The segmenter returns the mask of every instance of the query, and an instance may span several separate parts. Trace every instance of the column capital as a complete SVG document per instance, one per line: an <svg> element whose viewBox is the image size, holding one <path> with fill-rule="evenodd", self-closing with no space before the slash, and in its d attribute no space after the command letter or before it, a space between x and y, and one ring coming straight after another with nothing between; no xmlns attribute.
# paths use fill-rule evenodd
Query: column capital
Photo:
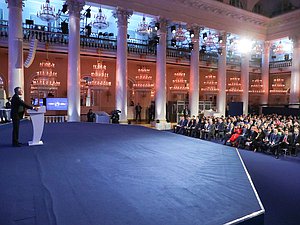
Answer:
<svg viewBox="0 0 300 225"><path fill-rule="evenodd" d="M125 9L120 7L116 7L118 8L113 12L113 16L117 19L117 23L118 27L121 26L127 26L128 22L128 19L132 16L133 12L132 10Z"/></svg>
<svg viewBox="0 0 300 225"><path fill-rule="evenodd" d="M264 41L263 44L263 54L269 54L270 53L270 49L272 44L271 41Z"/></svg>
<svg viewBox="0 0 300 225"><path fill-rule="evenodd" d="M85 4L85 0L66 0L66 2L68 6L69 11L69 15L71 14L79 18L80 18L80 12L82 11L83 7Z"/></svg>
<svg viewBox="0 0 300 225"><path fill-rule="evenodd" d="M161 34L162 33L167 33L168 20L166 18L162 17L159 17L158 16L157 21L160 25L159 33Z"/></svg>
<svg viewBox="0 0 300 225"><path fill-rule="evenodd" d="M11 7L18 7L22 8L24 6L24 2L23 1L25 0L5 0L6 3L8 3L8 8Z"/></svg>
<svg viewBox="0 0 300 225"><path fill-rule="evenodd" d="M200 35L201 26L200 26L196 24L192 24L188 26L189 29L194 31L194 37L192 38L192 42L196 42L199 41Z"/></svg>
<svg viewBox="0 0 300 225"><path fill-rule="evenodd" d="M292 35L294 36L290 36L289 39L292 40L293 44L293 47L296 48L300 48L300 36L298 35Z"/></svg>

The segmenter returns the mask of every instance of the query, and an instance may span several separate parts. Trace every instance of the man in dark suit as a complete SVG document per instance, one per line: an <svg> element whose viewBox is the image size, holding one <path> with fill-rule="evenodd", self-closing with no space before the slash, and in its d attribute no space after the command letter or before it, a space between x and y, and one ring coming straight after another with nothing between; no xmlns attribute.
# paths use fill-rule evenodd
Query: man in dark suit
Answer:
<svg viewBox="0 0 300 225"><path fill-rule="evenodd" d="M37 110L37 108L31 106L25 103L20 97L23 93L23 91L20 87L16 87L14 90L14 94L11 101L11 117L13 124L12 141L12 145L15 147L21 147L21 145L19 142L19 127L20 121L23 117L25 109L24 108Z"/></svg>
<svg viewBox="0 0 300 225"><path fill-rule="evenodd" d="M290 149L293 155L293 156L297 156L298 152L300 148L300 137L299 130L296 126L294 129L294 133L292 134L291 143L291 147Z"/></svg>

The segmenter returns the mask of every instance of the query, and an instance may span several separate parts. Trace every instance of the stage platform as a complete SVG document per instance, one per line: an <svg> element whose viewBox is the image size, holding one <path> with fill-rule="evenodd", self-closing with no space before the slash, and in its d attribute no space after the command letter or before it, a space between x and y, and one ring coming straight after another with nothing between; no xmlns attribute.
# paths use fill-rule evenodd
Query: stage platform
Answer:
<svg viewBox="0 0 300 225"><path fill-rule="evenodd" d="M228 224L259 225L264 224L264 208L255 190L238 152L233 148L222 145L174 134L170 132L155 130L139 126L89 123L55 123L46 124L43 137L44 146L23 146L19 148L11 148L11 125L0 126L0 203L0 215L1 225L123 225L211 225ZM26 142L32 138L32 128L29 121L21 122L20 135L20 141Z"/></svg>

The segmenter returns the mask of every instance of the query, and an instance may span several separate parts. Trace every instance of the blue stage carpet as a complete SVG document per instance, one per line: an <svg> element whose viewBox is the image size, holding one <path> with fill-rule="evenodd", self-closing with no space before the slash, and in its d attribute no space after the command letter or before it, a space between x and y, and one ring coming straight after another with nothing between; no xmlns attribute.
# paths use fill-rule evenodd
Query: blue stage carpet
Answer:
<svg viewBox="0 0 300 225"><path fill-rule="evenodd" d="M46 124L43 137L44 146L39 146L15 148L11 147L11 125L0 127L0 213L1 225L122 225L126 224L139 225L214 225L223 224L261 210L259 203L251 186L235 149L222 145L137 126L111 125L103 125L91 123L63 123L61 124ZM25 142L31 139L32 132L30 121L21 123L20 141Z"/></svg>

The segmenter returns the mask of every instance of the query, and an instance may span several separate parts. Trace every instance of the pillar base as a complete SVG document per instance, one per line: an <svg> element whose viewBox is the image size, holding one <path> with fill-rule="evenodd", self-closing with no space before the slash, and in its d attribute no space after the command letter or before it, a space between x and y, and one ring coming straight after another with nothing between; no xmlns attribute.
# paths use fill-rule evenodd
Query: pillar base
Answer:
<svg viewBox="0 0 300 225"><path fill-rule="evenodd" d="M162 121L158 122L155 121L151 122L151 126L155 127L155 129L160 130L170 130L171 128L171 123L166 121Z"/></svg>
<svg viewBox="0 0 300 225"><path fill-rule="evenodd" d="M119 119L119 124L128 124L128 120L122 120L124 121L120 120Z"/></svg>

